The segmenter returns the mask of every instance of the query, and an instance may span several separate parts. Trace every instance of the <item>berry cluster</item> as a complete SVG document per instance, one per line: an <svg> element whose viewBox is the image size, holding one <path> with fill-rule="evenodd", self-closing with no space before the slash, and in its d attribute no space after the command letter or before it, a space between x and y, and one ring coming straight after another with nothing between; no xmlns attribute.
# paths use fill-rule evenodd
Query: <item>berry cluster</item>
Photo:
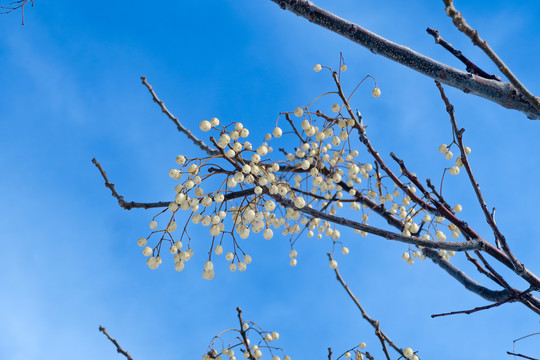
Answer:
<svg viewBox="0 0 540 360"><path fill-rule="evenodd" d="M341 233L334 223L325 220L304 209L314 209L320 214L335 215L346 210L343 205L348 204L350 209L361 212L361 216L347 215L361 219L361 224L367 224L371 214L377 207L403 223L403 235L420 237L429 241L434 236L440 242L447 240L441 226L445 219L441 217L433 218L410 197L417 191L410 182L405 189L394 182L378 168L377 161L360 160L360 151L353 148L361 143L366 130L359 117L352 114L348 101L340 95L341 105L335 102L331 107L332 117L319 110L313 111L314 103L280 114L272 131L257 146L248 141L251 132L239 121L224 126L216 117L199 124L200 131L213 133L210 140L220 154L190 159L183 155L176 157L177 167L169 170L169 176L176 181L174 199L165 211L159 214L150 222L151 234L138 240L150 268L155 269L161 264L160 249L166 244L173 257L176 271L183 271L185 263L194 255L189 234L190 223L207 227L211 240L209 258L204 265L203 278L210 280L215 276L212 256L224 254L230 271L245 271L253 258L242 250L240 239L245 239L259 233L267 240L273 239L275 230L290 238L291 249L300 235L305 231L308 238L329 238L334 245L339 244L345 256L350 250L340 241ZM272 144L285 135L299 144L290 151L280 148L276 156ZM413 258L426 259L418 245L401 256L410 264L414 264ZM186 212L188 218L179 235L172 237L178 230L177 220L180 211ZM170 215L159 231L156 218L164 212ZM447 145L440 145L439 150L448 160L453 157ZM297 250L290 249L290 266L297 265ZM461 231L452 223L447 226L455 240ZM154 235L162 235L154 247L148 246L148 239ZM440 250L439 254L447 259L454 255L453 251ZM456 161L456 166L450 167L450 174L458 173L461 161ZM372 91L374 98L381 95L380 89L376 87ZM367 232L355 228L356 233L366 237ZM332 259L329 266L334 270L338 263ZM318 64L313 69L319 73L324 67ZM461 205L455 205L453 211L462 211ZM338 92L329 92L318 97L334 95ZM287 131L278 126L280 122L288 127ZM334 71L327 67L339 85ZM347 69L345 65L341 65L340 72Z"/></svg>

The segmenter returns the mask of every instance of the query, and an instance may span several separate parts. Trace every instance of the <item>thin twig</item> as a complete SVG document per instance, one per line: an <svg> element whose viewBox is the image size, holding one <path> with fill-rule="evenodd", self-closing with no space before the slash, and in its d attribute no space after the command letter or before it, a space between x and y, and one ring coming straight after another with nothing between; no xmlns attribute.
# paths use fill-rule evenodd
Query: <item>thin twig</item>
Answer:
<svg viewBox="0 0 540 360"><path fill-rule="evenodd" d="M112 196L116 198L120 206L126 210L130 210L134 208L141 208L145 209L154 208L167 207L171 202L164 201L149 203L142 203L130 201L130 202L125 201L123 196L120 195L116 190L114 184L110 182L105 171L100 164L94 157L91 162L97 167L105 181L105 186L111 190Z"/></svg>
<svg viewBox="0 0 540 360"><path fill-rule="evenodd" d="M427 185L430 189L433 194L435 194L435 195L441 203L442 204L447 208L451 208L442 195L438 192L433 184L432 184L430 179L426 179L426 183Z"/></svg>
<svg viewBox="0 0 540 360"><path fill-rule="evenodd" d="M484 78L494 80L501 81L499 77L495 75L491 75L487 73L480 68L466 57L465 57L461 51L454 49L452 45L444 40L440 35L438 30L435 30L428 27L426 30L426 32L434 37L436 43L440 45L448 51L464 64L466 65L466 71Z"/></svg>
<svg viewBox="0 0 540 360"><path fill-rule="evenodd" d="M514 288L493 268L479 251L475 249L475 253L482 262L486 268L509 293L515 295L520 293L520 290ZM520 296L517 300L521 302L525 305L533 310L538 309L538 304L535 305L530 302L532 295L527 293L526 295ZM532 300L535 301L534 297ZM531 289L532 291L532 286Z"/></svg>
<svg viewBox="0 0 540 360"><path fill-rule="evenodd" d="M385 333L380 330L378 321L371 318L360 303L358 299L352 292L341 276L337 268L335 268L334 271L337 279L343 287L354 302L361 313L363 318L369 323L370 323L375 330L379 332L377 336L379 336L391 346L396 351L401 355L405 356L401 348L398 347ZM331 262L333 259L332 255L328 252L328 256Z"/></svg>
<svg viewBox="0 0 540 360"><path fill-rule="evenodd" d="M116 346L117 352L123 355L129 360L133 360L132 356L126 351L122 349L118 342L109 335L105 327L100 326L99 329L99 331L103 333L112 343Z"/></svg>
<svg viewBox="0 0 540 360"><path fill-rule="evenodd" d="M208 146L201 140L194 136L192 132L188 129L183 126L179 121L166 107L163 101L160 100L157 96L151 85L147 81L145 76L141 76L142 84L147 87L152 96L154 101L159 105L163 113L164 113L168 116L170 120L174 122L177 127L178 131L184 134L196 145L202 150L206 152L210 156L218 155L219 151Z"/></svg>
<svg viewBox="0 0 540 360"><path fill-rule="evenodd" d="M285 113L285 117L287 121L288 121L292 128L295 133L302 143L306 142L305 141L302 137L301 135L294 124L294 123L289 114L290 113Z"/></svg>
<svg viewBox="0 0 540 360"><path fill-rule="evenodd" d="M530 357L525 355L511 352L507 351L507 354L521 357L531 360L538 360L540 359Z"/></svg>
<svg viewBox="0 0 540 360"><path fill-rule="evenodd" d="M522 296L528 294L532 289L530 288L522 292L511 296L504 300L495 303L480 307L477 307L473 309L467 310L455 311L446 313L436 314L431 315L432 318L451 315L460 314L466 314L468 315L480 311L485 310L496 307L508 302L512 302L518 300Z"/></svg>
<svg viewBox="0 0 540 360"><path fill-rule="evenodd" d="M0 12L0 14L8 14L20 8L21 9L22 17L22 25L24 25L24 8L26 4L30 1L32 8L34 5L34 1L32 0L15 0L17 1L13 1L9 4L13 6L0 6L0 9L3 9L7 11Z"/></svg>
<svg viewBox="0 0 540 360"><path fill-rule="evenodd" d="M467 259L468 260L473 263L479 272L483 274L496 283L501 286L503 286L497 278L492 274L486 270L479 264L477 259L473 258L468 252L465 252Z"/></svg>
<svg viewBox="0 0 540 360"><path fill-rule="evenodd" d="M377 327L375 333L376 335L379 339L381 343L382 348L387 360L391 360L390 356L388 352L384 335L380 329L379 328L379 323L377 320Z"/></svg>
<svg viewBox="0 0 540 360"><path fill-rule="evenodd" d="M533 360L538 360L521 354L517 354L515 353L516 349L516 344L517 342L529 337L533 336L540 335L540 332L535 332L537 333L532 333L513 340L513 351L511 352L506 352L511 355L523 357Z"/></svg>
<svg viewBox="0 0 540 360"><path fill-rule="evenodd" d="M256 360L253 354L249 345L246 332L243 327L244 323L244 322L242 318L242 311L238 306L236 309L238 313L238 316L240 324L240 328L239 330L241 334L243 342L249 355L248 359L251 360Z"/></svg>
<svg viewBox="0 0 540 360"><path fill-rule="evenodd" d="M495 237L501 245L504 252L513 266L515 272L521 274L525 271L525 267L515 258L508 245L505 238L500 231L489 211L480 189L479 185L475 178L466 153L464 148L462 136L464 129L458 130L457 122L455 118L454 108L447 98L443 88L439 82L435 81L435 83L440 93L440 95L445 105L451 121L452 127L459 149L460 149L462 162L474 190L487 222L492 229ZM540 287L540 281L535 285Z"/></svg>
<svg viewBox="0 0 540 360"><path fill-rule="evenodd" d="M442 0L446 6L446 12L448 16L452 18L452 21L456 28L465 34L472 40L473 44L479 47L493 62L503 74L507 77L510 82L529 102L536 111L536 112L540 112L540 99L532 94L517 78L493 50L488 44L488 43L479 36L478 31L469 26L465 20L461 12L456 9L453 4L453 0Z"/></svg>

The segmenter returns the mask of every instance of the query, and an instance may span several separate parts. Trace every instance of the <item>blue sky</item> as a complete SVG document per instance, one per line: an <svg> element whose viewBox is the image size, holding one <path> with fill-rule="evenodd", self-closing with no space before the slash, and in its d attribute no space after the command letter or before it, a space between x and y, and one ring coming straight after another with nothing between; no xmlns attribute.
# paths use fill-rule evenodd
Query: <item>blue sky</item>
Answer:
<svg viewBox="0 0 540 360"><path fill-rule="evenodd" d="M241 121L249 127L254 141L261 141L280 111L291 111L333 87L329 75L311 70L316 63L336 67L342 51L349 68L342 80L349 90L368 73L376 78L383 95L375 100L371 95L372 83L360 87L354 103L363 113L374 146L384 155L394 150L420 178L438 179L447 163L437 151L437 145L451 141L450 124L433 82L281 9L269 0L246 1L164 2L158 6L141 2L60 2L36 2L35 8L27 8L24 28L17 13L0 17L0 170L0 204L2 245L0 315L0 359L121 358L97 328L102 324L137 359L199 359L216 333L237 325L235 306L241 306L246 318L282 335L278 343L293 359L326 357L328 346L337 354L365 340L369 351L382 358L378 342L328 268L326 253L332 249L328 240L301 239L297 244L299 265L290 268L288 239L278 236L269 243L256 236L245 243L254 260L245 273L229 273L223 259L216 261L216 278L209 282L200 277L208 242L206 230L193 228L194 243L200 242L200 250L181 273L175 272L168 256L158 271L149 270L135 240L148 234L148 222L158 211L124 210L117 206L90 160L97 157L121 193L132 201L168 200L175 183L167 176L177 154L194 157L201 152L184 138L153 102L138 78L144 74L173 113L199 136L198 122L216 116L224 122ZM430 319L429 314L464 309L486 304L428 261L409 266L399 258L407 246L370 237L360 239L344 231L350 256L337 255L342 274L367 310L398 345L419 350L421 358L505 359L514 339L539 330L538 317L516 303L471 315ZM489 206L497 207L497 221L521 261L539 274L540 245L537 213L540 142L538 136L540 123L481 99L447 88L447 94L455 106L459 124L466 128L465 141L473 150L471 160ZM315 3L381 35L448 64L462 67L424 32L427 26L441 30L441 35L490 73L496 72L486 57L452 26L439 1L426 1L403 5L402 1L369 2L320 0ZM540 94L540 62L538 1L477 1L473 3L456 2L458 8L533 93ZM445 183L447 197L464 205L463 217L489 239L490 234L466 178L461 175ZM518 352L538 357L540 350L536 337L518 343ZM453 260L475 278L490 286L462 258Z"/></svg>

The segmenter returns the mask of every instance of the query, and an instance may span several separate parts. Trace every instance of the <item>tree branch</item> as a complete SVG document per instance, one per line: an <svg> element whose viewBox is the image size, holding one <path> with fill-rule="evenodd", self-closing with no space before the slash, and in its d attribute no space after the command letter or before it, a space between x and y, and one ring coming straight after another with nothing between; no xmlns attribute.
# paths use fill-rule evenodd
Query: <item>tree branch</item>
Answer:
<svg viewBox="0 0 540 360"><path fill-rule="evenodd" d="M217 150L212 148L207 145L201 140L194 136L191 131L183 126L179 121L165 106L164 102L159 99L156 94L151 85L147 81L145 76L141 76L142 84L147 87L152 96L154 101L159 105L163 113L164 113L168 116L170 120L174 122L177 127L178 131L185 134L190 140L202 150L206 152L208 155L213 156L219 154Z"/></svg>
<svg viewBox="0 0 540 360"><path fill-rule="evenodd" d="M468 252L465 252L467 259L468 260L474 264L478 271L479 272L483 274L490 279L502 287L504 285L495 276L486 270L479 264L477 259L473 258Z"/></svg>
<svg viewBox="0 0 540 360"><path fill-rule="evenodd" d="M17 1L12 1L9 6L0 6L0 9L6 10L1 12L0 13L1 14L8 14L20 8L22 13L22 25L24 25L24 8L26 4L30 1L31 6L33 7L34 5L34 1L32 0L15 0Z"/></svg>
<svg viewBox="0 0 540 360"><path fill-rule="evenodd" d="M535 360L540 360L535 358L534 358L521 354L511 352L507 351L507 354L516 356L526 358L524 359Z"/></svg>
<svg viewBox="0 0 540 360"><path fill-rule="evenodd" d="M406 66L422 74L468 93L485 98L504 107L522 112L531 119L540 119L540 107L535 108L534 96L519 91L516 86L511 83L487 79L480 76L465 72L441 63L414 51L406 47L392 42L353 23L314 5L312 2L304 0L271 0L282 8L353 41L374 53Z"/></svg>
<svg viewBox="0 0 540 360"><path fill-rule="evenodd" d="M130 210L134 208L142 208L146 209L153 208L166 207L171 203L164 201L149 203L129 202L125 201L123 196L118 193L115 188L115 185L109 182L108 178L106 173L99 162L93 157L92 163L97 167L101 174L105 182L105 186L111 190L112 196L116 198L120 206L126 210Z"/></svg>
<svg viewBox="0 0 540 360"><path fill-rule="evenodd" d="M464 147L462 137L464 129L458 130L457 122L455 118L453 105L449 101L445 94L444 90L440 83L435 82L442 98L446 106L447 111L450 117L452 126L461 154L462 163L465 168L480 205L485 216L487 222L492 229L496 239L501 245L503 253L498 249L487 243L485 251L496 258L510 268L517 274L529 282L536 289L540 289L540 279L526 269L527 268L515 258L509 247L505 238L497 227L492 215L489 211L479 187L479 185L474 176L467 157ZM504 261L501 261L501 254L504 255Z"/></svg>
<svg viewBox="0 0 540 360"><path fill-rule="evenodd" d="M479 47L493 62L503 74L507 77L510 82L532 105L536 112L540 111L540 99L532 94L517 78L506 65L491 48L486 41L479 36L478 31L469 26L463 17L462 13L455 8L453 4L453 0L442 0L446 6L446 12L448 16L452 18L452 21L456 28L468 36L472 40L473 44Z"/></svg>
<svg viewBox="0 0 540 360"><path fill-rule="evenodd" d="M461 51L454 49L452 45L444 40L440 35L438 30L435 30L428 27L426 30L426 32L434 37L435 43L440 45L454 56L464 64L466 65L466 71L473 74L478 75L484 78L489 79L500 81L502 80L498 76L489 74L484 71L466 57L465 57Z"/></svg>
<svg viewBox="0 0 540 360"><path fill-rule="evenodd" d="M276 202L280 203L283 207L290 208L309 215L313 217L325 220L340 225L354 229L360 230L386 239L429 248L450 250L459 251L473 250L480 249L482 242L477 239L472 239L468 241L460 242L440 242L429 240L414 236L408 236L392 232L364 224L348 219L325 213L309 207L297 208L291 200L284 198L279 195L273 195L269 194Z"/></svg>
<svg viewBox="0 0 540 360"><path fill-rule="evenodd" d="M238 306L236 309L238 313L238 316L240 324L240 331L242 338L242 340L244 344L249 355L248 359L251 360L256 360L253 354L249 345L246 332L243 327L244 323L243 319L242 318L242 311Z"/></svg>
<svg viewBox="0 0 540 360"><path fill-rule="evenodd" d="M489 301L496 302L505 300L512 295L508 290L498 290L498 291L489 289L481 285L471 278L461 270L457 268L451 263L442 258L437 252L431 249L424 248L423 253L435 263L460 283L468 290Z"/></svg>
<svg viewBox="0 0 540 360"><path fill-rule="evenodd" d="M109 335L105 327L100 326L99 329L99 331L103 333L112 343L116 346L117 352L123 355L129 360L134 360L128 352L122 349L118 342Z"/></svg>
<svg viewBox="0 0 540 360"><path fill-rule="evenodd" d="M456 311L446 313L436 314L431 315L432 318L451 315L460 314L465 314L469 315L469 314L499 306L505 303L515 301L519 299L522 296L530 292L533 289L529 289L525 291L511 296L504 300L495 303L480 307L477 307L473 309L468 310Z"/></svg>
<svg viewBox="0 0 540 360"><path fill-rule="evenodd" d="M337 268L335 268L334 271L337 279L341 284L361 312L362 316L367 322L371 324L378 334L377 335L381 340L384 345L384 341L388 342L389 345L397 351L400 355L405 356L401 348L398 347L385 333L380 330L378 321L371 318L367 313L360 303L358 299L352 292L348 286L344 281ZM328 252L327 254L331 262L333 259L332 255ZM388 359L389 357L387 352L385 348L385 352Z"/></svg>

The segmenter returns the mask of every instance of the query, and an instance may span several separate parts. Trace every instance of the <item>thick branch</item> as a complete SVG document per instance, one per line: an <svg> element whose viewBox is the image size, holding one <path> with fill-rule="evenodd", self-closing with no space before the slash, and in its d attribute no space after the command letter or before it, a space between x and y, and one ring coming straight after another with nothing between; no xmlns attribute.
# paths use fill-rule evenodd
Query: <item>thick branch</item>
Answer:
<svg viewBox="0 0 540 360"><path fill-rule="evenodd" d="M449 262L444 259L434 250L424 248L423 252L426 256L464 286L468 290L489 301L496 302L505 300L512 295L508 290L503 290L497 291L489 289L479 284L462 271Z"/></svg>
<svg viewBox="0 0 540 360"><path fill-rule="evenodd" d="M99 329L99 331L103 333L112 343L116 346L117 352L123 355L129 360L134 360L128 352L122 349L118 342L109 335L105 327L100 326Z"/></svg>
<svg viewBox="0 0 540 360"><path fill-rule="evenodd" d="M540 110L536 109L531 96L521 94L515 86L510 83L487 79L480 76L465 72L441 63L414 51L406 47L392 42L353 23L314 5L311 1L301 0L271 0L280 6L280 7L351 40L366 48L372 52L404 65L422 74L468 93L485 98L507 108L516 110L525 114L531 119L540 119Z"/></svg>
<svg viewBox="0 0 540 360"><path fill-rule="evenodd" d="M478 31L469 26L463 17L462 13L455 8L453 4L453 0L442 0L446 6L446 12L448 16L452 18L453 23L457 28L459 30L465 34L472 40L473 44L481 48L484 52L493 62L504 75L508 78L510 82L528 101L536 111L538 113L540 110L540 99L532 94L517 78L506 65L491 48L486 41L479 36Z"/></svg>

